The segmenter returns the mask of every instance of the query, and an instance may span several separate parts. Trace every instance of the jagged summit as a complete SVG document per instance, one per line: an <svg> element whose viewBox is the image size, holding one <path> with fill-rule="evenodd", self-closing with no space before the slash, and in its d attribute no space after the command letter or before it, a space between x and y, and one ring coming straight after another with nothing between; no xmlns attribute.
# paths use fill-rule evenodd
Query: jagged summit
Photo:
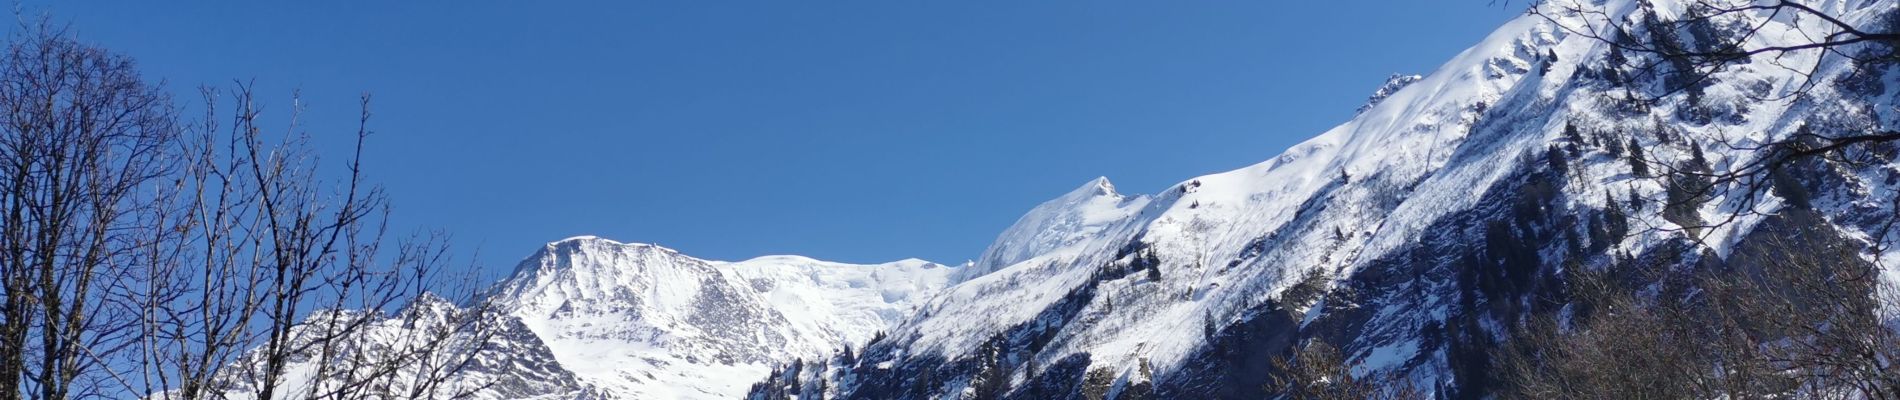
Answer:
<svg viewBox="0 0 1900 400"><path fill-rule="evenodd" d="M604 241L618 243L602 237L594 235L577 235L548 243L551 245L555 245L568 242L597 241Z"/></svg>
<svg viewBox="0 0 1900 400"><path fill-rule="evenodd" d="M1390 76L1369 98L1366 104L1360 106L1356 111L1362 113L1370 109L1404 87L1423 79L1423 75L1407 74L1395 74Z"/></svg>
<svg viewBox="0 0 1900 400"><path fill-rule="evenodd" d="M621 267L636 266L640 263L575 263L567 258L584 255L595 256L612 253L627 254L641 254L652 253L657 257L678 257L695 260L718 267L733 265L815 265L870 268L890 267L907 268L954 268L943 264L915 258L909 258L873 264L854 264L820 260L800 255L766 255L735 262L708 260L690 257L675 249L652 243L623 242L595 235L578 235L547 243L518 265L517 271L533 271L549 268L569 268L577 266L604 267Z"/></svg>
<svg viewBox="0 0 1900 400"><path fill-rule="evenodd" d="M1150 200L1147 196L1125 196L1117 192L1113 184L1105 177L1097 177L1061 196L1038 205L1001 233L972 266L959 271L955 280L961 282L983 275L1053 249L1082 242L1096 235L1108 226L1122 221L1140 211Z"/></svg>
<svg viewBox="0 0 1900 400"><path fill-rule="evenodd" d="M550 249L566 249L575 250L587 248L605 248L620 247L643 248L659 251L678 254L678 250L652 243L623 242L595 235L579 235L558 240L547 243L544 247Z"/></svg>
<svg viewBox="0 0 1900 400"><path fill-rule="evenodd" d="M654 244L636 243L626 243L591 235L581 235L548 242L517 264L511 279L521 279L525 277L553 273L572 268L630 268L650 263L633 263L613 262L604 260L636 258L661 259L683 257L678 251Z"/></svg>
<svg viewBox="0 0 1900 400"><path fill-rule="evenodd" d="M1061 197L1068 198L1102 196L1119 196L1114 186L1106 176L1095 178L1067 194Z"/></svg>
<svg viewBox="0 0 1900 400"><path fill-rule="evenodd" d="M620 242L593 236L579 236L549 243L521 263L514 275L496 285L489 296L500 310L519 320L546 344L550 354L591 389L632 398L733 398L741 394L746 383L764 376L774 364L795 359L821 357L846 344L863 341L900 320L946 284L952 268L914 258L872 265L830 262L799 256L767 256L734 262L704 260L658 245Z"/></svg>

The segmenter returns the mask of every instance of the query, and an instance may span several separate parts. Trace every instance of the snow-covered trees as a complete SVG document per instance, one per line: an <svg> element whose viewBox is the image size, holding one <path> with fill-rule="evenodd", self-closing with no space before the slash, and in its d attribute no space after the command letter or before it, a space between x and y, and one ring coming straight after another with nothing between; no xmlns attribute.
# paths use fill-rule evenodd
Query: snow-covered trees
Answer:
<svg viewBox="0 0 1900 400"><path fill-rule="evenodd" d="M1347 361L1336 348L1322 340L1313 340L1297 346L1292 355L1273 360L1273 364L1278 372L1262 390L1269 395L1280 395L1287 399L1314 400L1380 399L1395 400L1423 400L1428 397L1403 377L1390 377L1383 379L1356 376Z"/></svg>
<svg viewBox="0 0 1900 400"><path fill-rule="evenodd" d="M1637 177L1650 177L1649 161L1645 155L1645 152L1635 138L1629 138L1625 145L1627 150L1627 160L1633 175Z"/></svg>
<svg viewBox="0 0 1900 400"><path fill-rule="evenodd" d="M975 362L977 370L969 385L968 398L974 400L995 400L1002 399L1009 389L1010 372L1007 358L1008 344L1007 340L999 333L986 340L978 352Z"/></svg>

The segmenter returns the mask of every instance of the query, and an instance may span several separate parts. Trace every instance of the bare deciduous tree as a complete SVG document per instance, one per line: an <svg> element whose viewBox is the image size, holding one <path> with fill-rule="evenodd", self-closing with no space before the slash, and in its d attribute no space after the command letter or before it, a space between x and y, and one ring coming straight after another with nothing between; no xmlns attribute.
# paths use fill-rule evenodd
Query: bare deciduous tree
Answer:
<svg viewBox="0 0 1900 400"><path fill-rule="evenodd" d="M1891 283L1869 278L1874 265L1859 260L1858 248L1834 242L1836 236L1813 227L1768 234L1794 239L1769 238L1761 245L1740 250L1733 263L1701 269L1689 292L1658 291L1649 294L1590 272L1573 272L1574 313L1565 318L1543 317L1524 325L1498 354L1513 397L1560 399L1676 398L1749 398L1900 399L1900 335L1884 323L1898 317L1890 306L1900 299Z"/></svg>
<svg viewBox="0 0 1900 400"><path fill-rule="evenodd" d="M1798 175L1888 165L1900 133L1870 122L1865 126L1806 127L1765 142L1743 144L1702 140L1744 157L1713 163L1703 159L1701 144L1688 140L1685 160L1647 161L1644 166L1662 171L1665 216L1698 242L1709 232L1747 218L1807 220L1796 229L1764 233L1783 237L1754 239L1768 244L1737 250L1734 259L1705 262L1695 273L1692 293L1618 286L1596 275L1574 272L1568 284L1585 312L1560 317L1544 316L1518 327L1517 341L1500 350L1516 395L1533 398L1628 398L1632 396L1676 398L1900 398L1900 337L1888 323L1900 320L1891 307L1900 304L1894 284L1879 276L1894 219L1872 229L1865 242L1822 228L1825 218L1815 213ZM1617 16L1579 1L1542 1L1530 11L1569 33L1609 45L1604 75L1644 107L1681 93L1693 104L1701 87L1732 65L1760 60L1807 78L1784 95L1798 100L1813 94L1824 60L1833 57L1877 77L1900 62L1900 10L1874 10L1861 18L1846 18L1798 1L1695 0L1675 19L1662 18L1644 1L1630 17ZM1769 21L1785 21L1797 40L1756 40L1768 33ZM1705 222L1697 211L1701 202L1724 198L1726 211ZM1758 210L1772 192L1785 205L1768 211ZM1670 129L1661 120L1654 129ZM1672 36L1687 31L1691 39Z"/></svg>
<svg viewBox="0 0 1900 400"><path fill-rule="evenodd" d="M1602 74L1627 93L1628 100L1649 107L1674 94L1688 94L1688 103L1698 102L1703 88L1728 67L1759 59L1807 78L1781 97L1798 98L1808 96L1817 83L1822 60L1835 56L1876 71L1900 64L1900 9L1871 15L1864 26L1805 2L1789 0L1692 0L1684 2L1684 14L1676 18L1662 18L1648 1L1638 1L1639 9L1629 16L1614 15L1599 4L1575 0L1544 0L1533 3L1528 12L1541 17L1561 31L1608 45L1610 54L1600 67L1613 72ZM1866 147L1900 142L1900 131L1873 126L1850 129L1814 130L1802 129L1784 137L1758 143L1734 143L1711 139L1719 146L1752 156L1716 168L1708 163L1692 164L1672 161L1634 160L1663 173L1665 187L1677 196L1665 200L1665 207L1686 207L1703 198L1736 198L1729 211L1710 221L1679 218L1676 222L1694 237L1746 217L1760 215L1755 208L1778 181L1785 182L1786 171L1807 160L1866 161ZM1761 40L1772 28L1793 30L1795 40ZM1786 25L1770 24L1775 20L1792 21ZM1688 38L1678 37L1679 32L1689 32ZM1659 120L1655 129L1666 129ZM1641 83L1647 77L1653 85Z"/></svg>
<svg viewBox="0 0 1900 400"><path fill-rule="evenodd" d="M290 108L282 134L267 134L248 86L239 84L225 102L207 88L204 121L181 122L165 92L142 81L131 60L40 25L13 36L0 63L0 221L0 400L149 397L168 399L368 399L465 397L489 384L462 376L497 332L487 306L479 303L471 282L448 282L437 275L447 262L447 243L439 233L395 239L386 236L389 205L381 190L366 182L361 159L370 113L365 95L353 152L339 175L321 170L299 122L301 103ZM442 292L458 298L462 305L436 296Z"/></svg>
<svg viewBox="0 0 1900 400"><path fill-rule="evenodd" d="M1263 389L1268 395L1286 399L1305 400L1337 400L1355 399L1422 400L1428 397L1402 375L1376 377L1356 377L1346 359L1335 347L1321 340L1313 339L1298 347L1293 354L1273 360L1273 367L1277 372Z"/></svg>
<svg viewBox="0 0 1900 400"><path fill-rule="evenodd" d="M1894 47L1900 45L1900 32L1895 32L1895 21L1887 21L1886 26L1860 26L1803 2L1790 0L1692 0L1684 2L1687 14L1675 19L1660 19L1649 1L1639 1L1638 19L1623 19L1602 8L1602 4L1572 0L1542 0L1533 2L1527 13L1542 17L1564 32L1607 44L1612 52L1609 68L1621 70L1627 67L1638 75L1663 78L1667 81L1658 95L1641 99L1653 103L1664 95L1693 90L1725 67L1760 56L1780 57L1792 54L1815 53L1851 58L1863 62L1900 61ZM1760 22L1779 18L1817 21L1814 32L1799 32L1804 40L1787 43L1758 41L1772 25ZM1851 46L1869 44L1883 46L1864 52L1850 51ZM1634 80L1613 73L1609 78L1628 84ZM1676 32L1691 32L1694 37L1686 40L1675 37ZM1625 54L1656 56L1640 60L1628 59ZM1805 74L1812 79L1813 65ZM1809 81L1801 89L1807 89L1814 81ZM1623 62L1634 62L1626 67Z"/></svg>
<svg viewBox="0 0 1900 400"><path fill-rule="evenodd" d="M150 241L141 235L152 221L144 217L152 209L148 186L172 172L176 158L170 148L178 134L168 97L141 80L130 59L80 44L41 25L14 37L0 60L0 192L0 280L0 399L94 397L113 385L108 362L134 338L131 309L109 293L126 284L129 251Z"/></svg>
<svg viewBox="0 0 1900 400"><path fill-rule="evenodd" d="M191 162L173 192L175 214L165 232L175 236L149 247L149 283L136 298L143 300L146 391L175 399L223 398L240 392L259 399L456 398L481 389L487 384L457 381L457 373L470 364L496 330L481 303L462 308L434 295L445 289L436 275L447 261L447 246L438 235L388 239L384 223L389 207L381 191L363 183L361 149L368 136L368 96L364 96L354 157L350 158L341 181L333 185L322 179L296 121L302 109L291 109L289 131L274 139L265 135L249 87L242 85L229 93L234 105L228 126L218 123L216 91L206 89L207 118L188 148ZM461 290L464 303L474 301L473 291Z"/></svg>

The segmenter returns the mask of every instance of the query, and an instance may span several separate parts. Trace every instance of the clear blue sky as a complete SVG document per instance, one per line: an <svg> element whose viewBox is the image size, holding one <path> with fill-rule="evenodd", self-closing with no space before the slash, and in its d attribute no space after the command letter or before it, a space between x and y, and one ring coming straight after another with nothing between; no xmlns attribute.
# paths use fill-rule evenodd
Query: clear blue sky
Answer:
<svg viewBox="0 0 1900 400"><path fill-rule="evenodd" d="M316 139L335 142L350 134L359 92L376 96L369 171L394 197L397 229L440 228L453 234L462 255L479 251L489 270L505 271L543 242L581 234L660 244L700 257L733 260L768 254L796 254L848 262L875 262L914 257L952 264L976 257L994 236L1029 208L1097 176L1107 176L1125 193L1150 193L1191 177L1253 164L1343 121L1391 72L1427 73L1521 9L1485 1L825 1L690 1L539 4L522 2L280 2L28 1L26 7L70 24L82 38L136 57L147 74L167 80L185 104L196 100L195 86L253 78L272 110L284 110L291 89L302 89ZM326 155L340 160L342 148L328 146Z"/></svg>

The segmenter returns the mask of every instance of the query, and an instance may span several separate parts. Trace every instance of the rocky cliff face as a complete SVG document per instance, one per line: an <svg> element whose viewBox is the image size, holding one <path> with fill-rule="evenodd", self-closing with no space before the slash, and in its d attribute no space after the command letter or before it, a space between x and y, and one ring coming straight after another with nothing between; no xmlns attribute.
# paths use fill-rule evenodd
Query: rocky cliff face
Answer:
<svg viewBox="0 0 1900 400"><path fill-rule="evenodd" d="M945 286L952 268L913 259L878 265L848 265L792 256L766 257L739 262L718 262L693 258L659 246L621 243L594 237L579 237L551 243L521 263L514 275L498 285L491 296L497 308L520 320L550 346L555 357L589 384L626 398L729 398L741 395L746 384L765 375L774 364L829 356L847 344L861 342L912 312L915 306Z"/></svg>

